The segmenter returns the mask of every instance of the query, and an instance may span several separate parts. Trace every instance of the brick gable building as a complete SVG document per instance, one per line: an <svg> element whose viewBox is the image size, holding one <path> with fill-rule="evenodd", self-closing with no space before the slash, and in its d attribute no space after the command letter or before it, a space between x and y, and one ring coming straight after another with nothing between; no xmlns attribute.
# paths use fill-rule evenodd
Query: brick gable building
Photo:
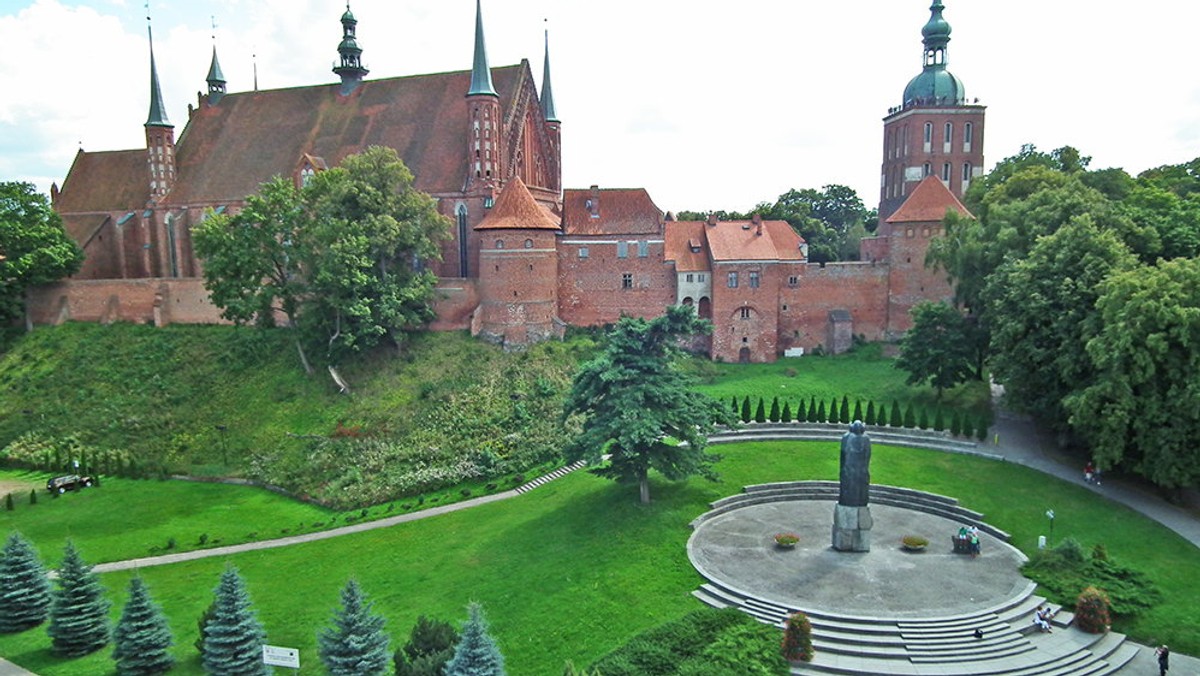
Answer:
<svg viewBox="0 0 1200 676"><path fill-rule="evenodd" d="M201 263L192 250L190 230L211 212L236 212L259 185L276 175L291 176L297 183L374 144L394 148L413 173L415 187L433 196L454 225L439 262L435 330L464 330L509 347L563 335L565 325L600 326L628 315L653 318L673 304L689 305L714 324L714 334L703 345L715 359L770 362L791 349L845 350L854 334L873 340L895 338L908 328L908 308L919 299L949 297L949 286L924 267L924 254L947 209L967 213L955 194L963 185L931 178L900 190L902 198L874 238L862 240L862 262L809 264L805 241L783 221L679 222L664 215L644 189L563 189L561 182L561 126L551 93L548 39L540 94L528 62L492 69L487 62L482 14L477 0L473 62L467 71L366 80L352 12L343 13L337 83L263 91L228 92L214 49L206 83L178 139L165 115L151 41L151 97L144 149L78 153L61 189L52 188L52 199L69 232L87 254L84 266L72 279L34 291L30 318L39 324L64 321L217 322L221 318L203 288ZM935 0L925 43L944 50L940 0ZM915 103L885 119L885 137L902 119L925 120ZM972 159L981 164L982 109Z"/></svg>

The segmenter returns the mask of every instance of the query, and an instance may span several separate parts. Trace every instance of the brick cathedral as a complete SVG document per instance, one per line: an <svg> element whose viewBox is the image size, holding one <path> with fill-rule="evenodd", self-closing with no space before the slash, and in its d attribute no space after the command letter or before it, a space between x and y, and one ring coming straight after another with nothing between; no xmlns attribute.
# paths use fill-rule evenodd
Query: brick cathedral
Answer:
<svg viewBox="0 0 1200 676"><path fill-rule="evenodd" d="M934 0L923 33L923 67L885 118L879 231L861 242L861 262L808 263L806 243L782 220L680 222L658 208L645 189L562 188L561 177L562 124L554 107L548 41L539 93L529 61L493 68L487 62L481 6L477 0L473 61L467 71L368 80L350 8L342 15L335 83L275 90L228 92L214 46L205 92L199 95L177 140L166 114L150 42L150 102L143 149L78 153L61 189L51 187L52 203L86 256L82 270L70 279L33 291L30 306L34 323L137 321L157 324L220 322L219 311L208 300L189 232L211 212L237 212L246 197L274 175L290 176L297 183L374 144L394 148L414 174L416 188L432 195L455 226L438 263L435 330L462 330L512 348L561 335L567 325L590 326L613 322L623 315L655 317L672 304L688 305L715 325L706 349L715 360L763 362L817 348L842 352L857 334L869 340L895 339L911 326L908 311L918 300L950 298L952 291L942 275L924 268L925 253L948 209L967 214L959 198L983 166L984 107L967 101L962 83L945 68L950 31L941 0Z"/></svg>

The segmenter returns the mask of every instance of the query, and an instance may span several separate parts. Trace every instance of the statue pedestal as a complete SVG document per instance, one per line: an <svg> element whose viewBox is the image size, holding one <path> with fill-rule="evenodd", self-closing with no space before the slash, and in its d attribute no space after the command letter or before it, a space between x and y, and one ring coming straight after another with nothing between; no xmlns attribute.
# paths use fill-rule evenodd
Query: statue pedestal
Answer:
<svg viewBox="0 0 1200 676"><path fill-rule="evenodd" d="M870 533L873 523L869 506L856 507L837 504L835 508L832 532L832 545L835 550L840 551L866 552L870 551Z"/></svg>

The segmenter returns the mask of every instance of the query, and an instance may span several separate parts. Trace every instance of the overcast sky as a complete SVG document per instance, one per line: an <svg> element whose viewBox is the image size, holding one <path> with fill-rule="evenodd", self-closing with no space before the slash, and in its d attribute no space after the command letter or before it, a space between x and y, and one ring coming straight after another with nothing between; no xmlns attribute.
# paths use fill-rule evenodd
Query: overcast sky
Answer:
<svg viewBox="0 0 1200 676"><path fill-rule="evenodd" d="M883 117L921 66L920 29L929 16L929 0L603 0L482 0L488 51L492 67L530 60L540 87L544 26L549 28L556 110L563 122L563 183L568 187L645 187L662 210L748 209L789 189L840 183L853 187L869 208L877 205ZM987 105L986 158L989 166L1030 142L1045 150L1069 144L1094 157L1092 168L1118 166L1132 172L1200 157L1200 86L1195 45L1200 5L1196 0L1120 3L1109 0L944 0L953 35L948 51L949 69L964 81L968 97ZM44 191L64 178L79 146L92 151L143 147L148 101L148 64L144 0L0 0L0 180L30 180ZM261 90L332 82L344 4L327 0L152 0L156 60L170 119L180 136L210 64L214 15L217 47L230 92L252 89L254 53ZM368 79L470 69L473 34L474 0L353 0Z"/></svg>

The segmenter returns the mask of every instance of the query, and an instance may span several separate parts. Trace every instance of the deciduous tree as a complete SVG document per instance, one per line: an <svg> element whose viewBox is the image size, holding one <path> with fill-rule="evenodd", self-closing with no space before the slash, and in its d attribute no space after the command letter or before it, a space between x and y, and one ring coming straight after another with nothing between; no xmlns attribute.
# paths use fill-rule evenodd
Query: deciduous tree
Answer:
<svg viewBox="0 0 1200 676"><path fill-rule="evenodd" d="M47 197L37 192L33 184L22 182L0 182L0 323L20 316L23 312L26 290L31 286L53 282L78 271L83 261L83 253L65 231L60 217L53 211Z"/></svg>
<svg viewBox="0 0 1200 676"><path fill-rule="evenodd" d="M946 303L922 300L910 310L913 324L900 342L900 353L893 365L907 373L906 383L910 385L928 384L934 387L939 401L944 391L970 379L974 373L975 364L981 359L982 347L972 328L972 322L957 309Z"/></svg>
<svg viewBox="0 0 1200 676"><path fill-rule="evenodd" d="M712 330L709 322L697 318L689 308L676 306L653 320L623 317L607 335L607 344L602 354L582 366L575 378L565 405L565 414L582 416L582 433L567 445L566 454L571 461L585 459L596 466L604 454L611 456L607 464L591 471L623 483L638 483L642 502L650 502L648 471L654 469L673 481L697 474L711 478L716 477L711 467L716 458L706 452L708 436L718 424L732 421L726 406L694 389L694 379L675 366L674 359L682 353L679 342L683 337Z"/></svg>

